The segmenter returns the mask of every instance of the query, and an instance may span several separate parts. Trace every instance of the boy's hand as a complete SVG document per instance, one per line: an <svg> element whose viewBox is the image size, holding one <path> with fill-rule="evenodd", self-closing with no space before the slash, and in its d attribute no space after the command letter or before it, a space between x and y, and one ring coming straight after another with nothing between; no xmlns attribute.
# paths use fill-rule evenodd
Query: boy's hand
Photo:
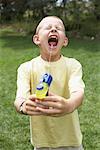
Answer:
<svg viewBox="0 0 100 150"><path fill-rule="evenodd" d="M50 92L49 92L48 96L45 98L43 99L45 100L36 100L37 105L36 110L44 114L44 115L55 116L60 116L64 115L68 113L70 113L71 105L69 102L69 101L64 98L60 96L58 96ZM38 105L45 106L45 108L41 107L38 107Z"/></svg>
<svg viewBox="0 0 100 150"><path fill-rule="evenodd" d="M37 99L35 94L31 95L28 100L25 101L23 105L23 111L25 114L32 115L40 115L57 116L61 116L72 112L81 105L83 100L84 92L84 91L80 89L77 91L72 93L71 97L68 99L66 99L60 96L54 94L50 92L49 92L47 97L42 100Z"/></svg>
<svg viewBox="0 0 100 150"><path fill-rule="evenodd" d="M41 104L39 104L35 102L36 100L36 95L34 94L32 95L30 95L28 99L23 103L23 113L29 115L42 115L43 113L36 109L38 107L43 108L47 108L47 107Z"/></svg>

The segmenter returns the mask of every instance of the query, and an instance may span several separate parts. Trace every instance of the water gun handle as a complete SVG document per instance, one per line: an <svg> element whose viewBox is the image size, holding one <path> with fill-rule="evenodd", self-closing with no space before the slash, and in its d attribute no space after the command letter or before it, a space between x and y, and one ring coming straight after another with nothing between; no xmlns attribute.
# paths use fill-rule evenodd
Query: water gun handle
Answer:
<svg viewBox="0 0 100 150"><path fill-rule="evenodd" d="M45 98L48 94L48 92L50 85L52 81L52 76L51 75L46 73L47 74L44 74L43 78L42 78L36 88L36 97L40 99L41 99Z"/></svg>

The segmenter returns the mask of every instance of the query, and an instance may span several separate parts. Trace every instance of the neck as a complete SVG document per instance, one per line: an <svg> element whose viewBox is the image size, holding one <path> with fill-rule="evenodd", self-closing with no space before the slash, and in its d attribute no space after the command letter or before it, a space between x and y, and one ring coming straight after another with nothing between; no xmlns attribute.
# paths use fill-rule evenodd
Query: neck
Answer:
<svg viewBox="0 0 100 150"><path fill-rule="evenodd" d="M61 56L61 54L54 56L56 55L52 55L52 52L50 55L44 56L46 55L41 55L41 58L46 61L51 62L53 62L59 60Z"/></svg>

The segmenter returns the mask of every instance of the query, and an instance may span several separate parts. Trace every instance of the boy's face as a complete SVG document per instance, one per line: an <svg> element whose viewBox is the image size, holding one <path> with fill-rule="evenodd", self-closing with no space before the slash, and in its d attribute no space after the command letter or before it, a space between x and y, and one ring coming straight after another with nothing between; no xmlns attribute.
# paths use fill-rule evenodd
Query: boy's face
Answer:
<svg viewBox="0 0 100 150"><path fill-rule="evenodd" d="M49 58L50 53L51 51L51 56L54 60L54 61L58 59L59 59L60 55L60 51L62 47L67 45L68 41L66 36L65 35L65 31L63 23L59 18L53 17L47 17L42 20L37 28L37 32L33 39L36 44L39 45L40 49L41 49L40 51L41 55L44 59Z"/></svg>

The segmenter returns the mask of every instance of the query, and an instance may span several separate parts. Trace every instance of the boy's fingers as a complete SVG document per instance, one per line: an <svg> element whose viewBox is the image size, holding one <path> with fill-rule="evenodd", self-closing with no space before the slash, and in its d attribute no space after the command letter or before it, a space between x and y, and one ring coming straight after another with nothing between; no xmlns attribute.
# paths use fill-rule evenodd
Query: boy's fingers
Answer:
<svg viewBox="0 0 100 150"><path fill-rule="evenodd" d="M50 107L54 108L61 109L61 103L54 101L44 101L46 100L42 101L40 101L36 100L38 101L37 104L39 105L43 105L49 108Z"/></svg>
<svg viewBox="0 0 100 150"><path fill-rule="evenodd" d="M53 109L51 106L50 109L45 109L38 107L36 107L36 109L45 115L53 115L61 113L60 112L60 110L58 109Z"/></svg>
<svg viewBox="0 0 100 150"><path fill-rule="evenodd" d="M56 107L56 104L55 103L51 101L52 102L46 101L41 101L37 104L39 104L50 107Z"/></svg>
<svg viewBox="0 0 100 150"><path fill-rule="evenodd" d="M46 96L43 101L49 101L58 102L59 101L58 96L54 95L50 96L48 94L47 98Z"/></svg>
<svg viewBox="0 0 100 150"><path fill-rule="evenodd" d="M48 94L48 96L54 96L55 94L54 93L49 91Z"/></svg>
<svg viewBox="0 0 100 150"><path fill-rule="evenodd" d="M33 94L29 96L28 99L33 100L37 99L36 98L36 94Z"/></svg>

